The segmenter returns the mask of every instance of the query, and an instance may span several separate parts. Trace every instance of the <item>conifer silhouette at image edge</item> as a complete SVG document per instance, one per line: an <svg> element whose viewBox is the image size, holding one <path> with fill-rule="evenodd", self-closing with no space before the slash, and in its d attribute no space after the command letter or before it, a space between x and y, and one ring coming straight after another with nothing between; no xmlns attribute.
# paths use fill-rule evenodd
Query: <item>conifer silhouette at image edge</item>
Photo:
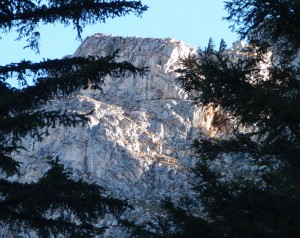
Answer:
<svg viewBox="0 0 300 238"><path fill-rule="evenodd" d="M49 170L35 183L26 184L17 182L18 179L11 180L12 176L19 176L19 163L10 155L24 149L20 139L28 135L37 140L41 140L50 133L48 129L58 126L74 126L88 122L89 113L85 115L68 111L63 109L54 111L46 110L42 108L53 99L63 99L70 94L80 89L90 87L95 89L100 88L105 76L120 76L127 72L136 75L143 75L145 70L136 67L127 62L116 62L117 52L104 57L79 57L48 60L34 63L26 60L16 63L0 66L0 165L2 172L0 183L0 228L7 236L20 237L26 236L31 237L32 232L39 237L56 237L60 235L67 237L92 237L103 232L105 228L97 226L97 220L109 212L117 216L129 207L126 201L113 198L107 195L102 187L96 184L90 184L82 180L75 181L71 179L71 174L67 172L57 158L49 159ZM16 1L6 0L0 2L0 29L2 34L17 33L17 40L25 39L27 44L24 48L31 48L34 52L39 53L40 34L39 27L48 24L59 24L72 27L76 30L77 38L81 39L81 33L86 25L98 23L105 23L106 19L119 17L134 14L139 17L148 7L139 1L70 0L66 1L56 0L41 1L37 0L20 0ZM14 80L18 88L11 86L7 80Z"/></svg>

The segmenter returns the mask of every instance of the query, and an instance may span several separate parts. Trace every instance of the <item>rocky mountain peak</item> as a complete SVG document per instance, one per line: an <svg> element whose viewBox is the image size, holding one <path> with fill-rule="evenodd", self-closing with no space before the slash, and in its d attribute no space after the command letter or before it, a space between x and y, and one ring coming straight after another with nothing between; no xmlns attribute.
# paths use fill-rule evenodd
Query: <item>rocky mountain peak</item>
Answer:
<svg viewBox="0 0 300 238"><path fill-rule="evenodd" d="M90 55L105 56L113 53L114 51L119 50L119 54L118 61L127 61L138 67L148 67L152 73L153 70L167 73L173 72L179 65L179 59L188 56L188 54L194 53L196 51L183 42L170 38L163 39L155 38L125 37L121 37L110 35L96 34L86 38L76 51L73 56L86 56Z"/></svg>
<svg viewBox="0 0 300 238"><path fill-rule="evenodd" d="M122 102L126 104L146 100L175 99L182 99L186 97L185 93L181 90L179 86L175 81L177 75L174 71L180 66L180 59L189 55L196 51L185 43L169 38L165 39L149 38L125 37L120 37L97 34L86 38L79 48L75 51L74 56L86 56L90 55L99 56L106 56L118 50L118 56L116 60L120 62L125 61L129 62L138 67L147 67L149 71L145 77L126 77L118 80L107 78L102 88L107 99L114 99L118 105Z"/></svg>
<svg viewBox="0 0 300 238"><path fill-rule="evenodd" d="M120 78L106 77L102 92L98 90L83 90L64 101L53 102L51 107L79 111L84 113L94 110L89 123L83 127L69 128L60 127L51 129L50 134L41 143L30 137L24 138L23 143L28 150L15 156L22 162L21 173L23 182L35 181L43 175L49 166L46 162L47 158L57 156L73 174L74 178L80 178L100 184L115 196L128 199L135 209L127 212L126 216L142 220L146 220L160 210L154 208L159 206L161 199L166 195L177 199L181 194L190 192L190 182L193 178L189 171L194 162L193 157L192 140L196 138L199 129L209 130L210 116L214 116L198 110L195 115L195 108L176 80L178 76L175 71L180 65L180 59L197 51L184 43L170 38L165 39L107 36L100 33L86 38L73 56L86 56L90 55L105 56L119 49L117 61L127 61L139 67L148 67L149 72L143 77L127 75ZM118 237L117 232L113 227L116 222L106 217L101 223L112 228L106 236L113 237Z"/></svg>

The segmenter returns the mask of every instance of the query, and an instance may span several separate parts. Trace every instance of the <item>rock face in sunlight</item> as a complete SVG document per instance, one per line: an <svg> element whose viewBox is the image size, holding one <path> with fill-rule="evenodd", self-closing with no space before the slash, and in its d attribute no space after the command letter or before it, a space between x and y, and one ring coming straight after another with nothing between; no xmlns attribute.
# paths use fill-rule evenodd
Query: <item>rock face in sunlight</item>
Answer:
<svg viewBox="0 0 300 238"><path fill-rule="evenodd" d="M51 129L50 134L44 141L39 142L29 138L24 139L24 143L28 150L25 154L17 155L19 159L24 162L21 172L24 181L34 181L41 177L48 167L46 161L48 156L57 157L73 172L75 178L83 178L101 185L116 196L127 199L136 208L125 215L142 221L157 213L160 200L165 196L177 198L185 191L189 191L192 175L188 172L193 163L192 139L196 138L199 125L204 128L211 129L213 119L200 113L191 102L175 80L178 75L174 72L180 65L180 58L193 54L195 50L184 43L173 39L133 38L124 38L97 34L86 39L77 50L73 56L86 56L90 55L105 56L119 49L117 61L127 61L139 67L148 67L149 71L144 77L128 75L120 78L106 78L102 93L98 90L83 90L64 101L55 101L50 107L86 112L94 110L88 125L71 128L59 128ZM112 221L109 216L99 223L112 227L117 225L116 221ZM107 231L106 236L122 237L118 230L113 228Z"/></svg>

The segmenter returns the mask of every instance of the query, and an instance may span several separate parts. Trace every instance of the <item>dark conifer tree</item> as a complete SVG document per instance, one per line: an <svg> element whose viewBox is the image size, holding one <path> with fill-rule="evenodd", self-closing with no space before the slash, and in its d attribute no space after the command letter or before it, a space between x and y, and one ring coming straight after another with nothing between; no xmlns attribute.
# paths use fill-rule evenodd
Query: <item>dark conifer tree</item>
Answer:
<svg viewBox="0 0 300 238"><path fill-rule="evenodd" d="M163 206L169 210L169 216L162 222L156 224L157 234L150 233L148 237L233 237L240 238L269 237L276 238L300 236L300 109L300 69L299 65L300 31L300 2L296 0L232 0L225 2L229 15L226 19L233 22L232 26L242 37L247 39L248 45L233 58L226 52L224 41L220 45L220 50L215 50L211 40L204 51L199 50L198 55L183 59L180 80L183 87L200 106L212 105L220 108L231 122L233 133L225 139L209 138L204 135L195 142L196 151L199 156L199 162L193 170L195 177L194 190L197 194L197 199L183 204L174 201L166 200ZM196 202L202 206L202 212L187 208ZM267 75L261 73L260 63L268 63ZM272 53L272 57L267 57L268 51Z"/></svg>
<svg viewBox="0 0 300 238"><path fill-rule="evenodd" d="M47 60L37 63L26 61L0 66L0 167L2 171L0 182L0 230L5 229L14 237L23 232L35 231L39 237L57 237L58 234L62 234L66 237L89 237L102 232L104 228L95 226L96 219L101 218L107 211L117 215L127 207L127 202L108 197L100 186L82 181L73 181L69 174L57 160L50 162L51 168L37 183L29 184L24 184L7 180L10 176L18 174L19 163L12 158L12 153L23 149L22 147L21 138L28 134L40 141L47 134L49 127L54 127L58 125L69 126L74 126L88 121L88 115L76 114L66 110L50 111L42 109L52 98L61 99L79 89L90 86L96 88L100 86L105 76L119 76L127 72L142 75L145 70L137 68L127 62L116 63L115 59L116 53L107 57L70 58ZM60 23L66 26L72 24L79 39L85 25L103 22L107 19L123 16L132 13L139 16L148 8L139 1L69 0L49 0L45 1L37 0L5 0L0 2L0 28L3 34L15 31L19 34L17 40L25 38L28 44L27 46L38 53L40 36L39 25ZM16 80L22 87L16 88L7 83L8 79ZM32 85L27 84L28 80L33 81Z"/></svg>
<svg viewBox="0 0 300 238"><path fill-rule="evenodd" d="M240 35L242 39L248 38L250 43L257 44L262 48L265 47L272 47L277 54L279 53L283 54L287 59L290 56L295 56L300 47L299 34L300 25L299 21L300 17L300 2L297 0L288 0L278 1L266 0L268 1L261 0L249 1L251 0L242 1L235 0L231 1L225 1L225 7L228 11L228 16L224 18L233 23L230 28L235 31Z"/></svg>

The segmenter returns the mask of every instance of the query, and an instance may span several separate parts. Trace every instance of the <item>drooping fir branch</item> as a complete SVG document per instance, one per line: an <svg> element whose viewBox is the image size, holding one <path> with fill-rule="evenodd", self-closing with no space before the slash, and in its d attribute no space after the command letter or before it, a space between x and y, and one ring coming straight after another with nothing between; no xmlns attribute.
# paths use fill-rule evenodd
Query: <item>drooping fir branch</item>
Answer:
<svg viewBox="0 0 300 238"><path fill-rule="evenodd" d="M70 173L65 171L63 166L56 161L49 162L51 166L49 170L37 183L27 184L16 183L1 179L0 182L0 193L1 197L0 206L0 223L12 225L5 227L13 233L16 228L36 231L40 237L49 237L52 235L61 233L68 237L75 237L75 233L79 237L89 237L98 234L106 228L95 226L97 219L101 218L108 212L117 215L124 211L128 206L125 201L117 199L101 194L104 190L101 186L94 184L89 184L81 180L75 181L70 177Z"/></svg>
<svg viewBox="0 0 300 238"><path fill-rule="evenodd" d="M21 138L25 136L29 133L32 137L40 140L42 138L43 134L48 135L47 129L56 127L62 125L66 127L74 126L80 122L83 123L88 121L87 116L93 112L86 114L82 114L60 110L52 111L39 110L29 113L21 113L6 119L0 119L0 130L2 134L5 134L10 136L11 141L16 141ZM42 132L42 128L46 128L46 132Z"/></svg>
<svg viewBox="0 0 300 238"><path fill-rule="evenodd" d="M8 118L0 118L0 129L1 135L0 139L1 143L0 150L0 161L1 159L0 167L6 174L10 176L18 173L19 163L13 160L11 156L11 152L18 152L25 149L22 145L22 140L26 135L30 135L31 137L41 141L45 136L49 135L49 128L54 128L58 126L62 126L67 127L78 125L80 123L84 123L88 121L88 115L92 113L93 111L86 114L81 114L73 112L66 111L57 110L59 111L50 111L41 110L28 113L20 113L15 115Z"/></svg>
<svg viewBox="0 0 300 238"><path fill-rule="evenodd" d="M7 146L8 145L4 144L0 146L0 161L1 161L0 165L0 169L8 176L19 175L19 162L16 161L12 159L12 158L10 155L12 151L16 151L16 150L21 148L15 145L11 145Z"/></svg>
<svg viewBox="0 0 300 238"><path fill-rule="evenodd" d="M100 0L66 0L68 1L55 0L47 1L47 3L37 0L28 1L23 0L15 1L5 0L0 2L0 28L5 32L11 31L14 27L18 33L18 39L26 37L29 44L25 47L29 47L38 52L40 34L38 30L39 25L44 24L51 24L60 23L67 26L71 23L77 31L78 38L80 38L83 28L88 24L93 24L97 22L104 22L109 18L124 16L130 13L140 16L148 7L144 5L139 1L134 1L112 0L108 1Z"/></svg>
<svg viewBox="0 0 300 238"><path fill-rule="evenodd" d="M285 0L281 1L265 0L255 0L257 1L248 0L244 1L234 0L225 2L225 8L228 12L228 16L224 18L233 23L231 26L232 30L237 32L242 38L248 38L253 43L259 43L260 46L276 48L276 53L279 54L283 53L286 59L295 55L300 47L299 35L300 33L300 2L297 0Z"/></svg>
<svg viewBox="0 0 300 238"><path fill-rule="evenodd" d="M34 122L36 126L51 126L49 120L51 116L53 119L56 114L56 120L62 119L63 114L64 118L63 124L67 126L66 114L53 113L42 111L36 112L39 107L46 104L52 97L60 98L69 94L77 89L84 87L90 84L95 85L101 84L104 77L108 75L113 76L119 76L127 72L134 74L138 74L142 75L145 69L139 69L126 62L116 63L114 59L115 55L99 58L92 57L86 58L74 58L68 59L47 61L33 64L29 62L23 62L19 64L14 64L7 66L1 67L1 75L6 80L8 76L13 76L16 71L19 78L25 79L25 77L33 77L36 82L33 86L29 86L21 89L16 89L2 83L2 93L0 103L2 124L1 128L2 133L10 133L19 130L23 136L27 128L33 128ZM75 123L73 119L68 125ZM37 119L30 122L30 118ZM79 117L83 118L82 116L76 115Z"/></svg>
<svg viewBox="0 0 300 238"><path fill-rule="evenodd" d="M136 221L124 220L120 222L124 225L129 232L131 237L140 238L146 237L153 238L165 238L169 237L176 238L197 238L201 237L214 238L218 238L222 237L219 228L215 227L213 222L209 222L200 216L193 214L179 205L175 205L174 201L167 197L163 200L161 205L165 212L166 213L158 217L152 218L152 220L141 224L137 224ZM187 200L182 197L178 200L186 200L183 202L178 202L185 207L189 206L193 206L192 202L194 202L188 198L186 196Z"/></svg>
<svg viewBox="0 0 300 238"><path fill-rule="evenodd" d="M87 58L80 57L72 58L67 58L59 60L49 60L39 63L33 63L26 61L16 64L12 64L0 67L0 77L4 82L10 77L18 76L17 77L19 81L26 82L29 77L36 83L32 86L28 86L22 89L17 90L6 85L2 84L2 91L5 91L5 97L1 97L0 105L0 109L2 116L6 116L10 113L16 113L31 109L43 105L55 96L58 98L69 94L80 88L90 85L99 86L103 81L105 76L111 76L118 77L123 75L127 72L136 75L142 75L145 73L145 69L136 68L131 64L127 62L116 63L115 58L117 53L116 52L110 56L102 57L95 57L91 56Z"/></svg>

